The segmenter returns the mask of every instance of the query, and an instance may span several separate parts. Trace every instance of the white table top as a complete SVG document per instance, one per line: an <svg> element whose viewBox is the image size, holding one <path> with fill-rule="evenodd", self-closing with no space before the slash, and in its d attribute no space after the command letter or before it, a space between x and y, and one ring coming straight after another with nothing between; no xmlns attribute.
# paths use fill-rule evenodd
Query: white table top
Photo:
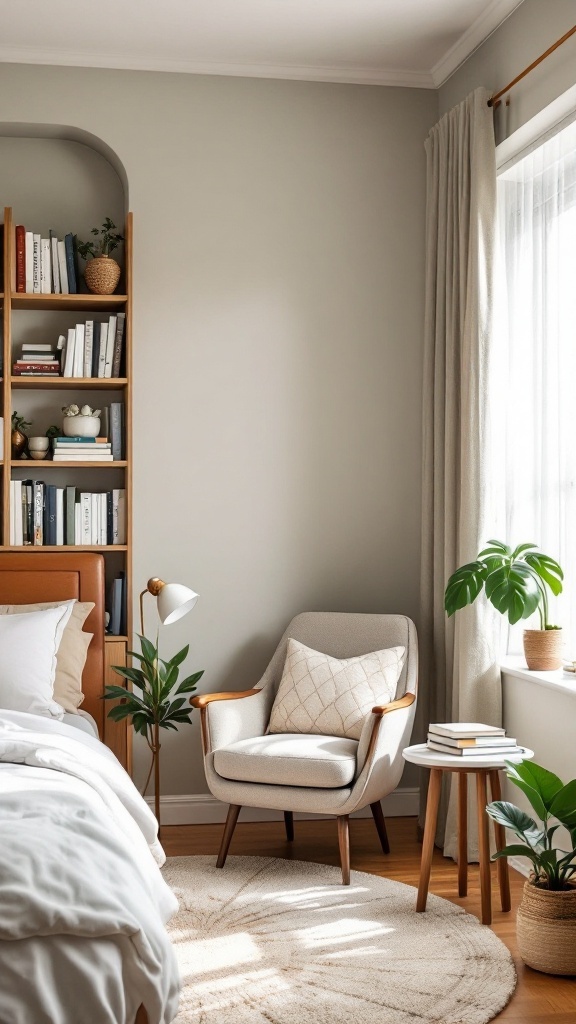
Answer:
<svg viewBox="0 0 576 1024"><path fill-rule="evenodd" d="M487 769L496 768L505 768L505 760L518 761L534 758L534 752L528 748L522 747L522 753L514 755L510 754L496 755L452 755L429 749L426 744L411 745L403 750L403 756L405 760L424 767L453 769L457 767L475 769L483 767Z"/></svg>

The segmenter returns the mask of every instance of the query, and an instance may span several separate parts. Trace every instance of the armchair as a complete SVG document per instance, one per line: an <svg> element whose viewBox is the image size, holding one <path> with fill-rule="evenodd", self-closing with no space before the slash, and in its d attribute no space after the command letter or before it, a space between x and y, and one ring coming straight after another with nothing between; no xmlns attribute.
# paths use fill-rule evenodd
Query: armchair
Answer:
<svg viewBox="0 0 576 1024"><path fill-rule="evenodd" d="M336 815L343 885L350 883L349 814L370 805L383 852L390 853L381 800L398 786L403 770L402 750L409 743L416 706L418 651L414 622L402 615L311 612L298 615L290 622L258 686L244 691L207 694L191 698L191 704L200 710L206 780L212 796L230 805L216 867L223 868L242 805L283 810L288 841L294 839L293 812ZM336 658L344 659L399 645L406 647L406 656L393 701L387 705L374 707L365 719L359 741L341 737L298 734L266 735L270 712L282 676L288 637Z"/></svg>

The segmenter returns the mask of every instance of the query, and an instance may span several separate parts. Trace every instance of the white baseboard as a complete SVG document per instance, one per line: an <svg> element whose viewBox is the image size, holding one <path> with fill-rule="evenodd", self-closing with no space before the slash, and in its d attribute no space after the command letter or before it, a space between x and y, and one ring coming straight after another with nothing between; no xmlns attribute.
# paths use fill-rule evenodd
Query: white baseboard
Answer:
<svg viewBox="0 0 576 1024"><path fill-rule="evenodd" d="M523 858L513 856L508 858L508 863L510 867L525 877L530 877L530 861L524 858Z"/></svg>
<svg viewBox="0 0 576 1024"><path fill-rule="evenodd" d="M228 806L207 794L184 794L182 795L166 795L161 798L161 820L164 825L183 825L221 823L225 821ZM418 815L419 799L419 788L399 788L382 801L383 812L386 817L407 816L414 816ZM241 812L240 821L247 822L282 820L283 816L282 812L265 809L244 807ZM296 812L295 819L306 819L323 817L319 815ZM353 817L369 817L371 808L367 807L353 815ZM154 807L154 797L147 797L148 806Z"/></svg>

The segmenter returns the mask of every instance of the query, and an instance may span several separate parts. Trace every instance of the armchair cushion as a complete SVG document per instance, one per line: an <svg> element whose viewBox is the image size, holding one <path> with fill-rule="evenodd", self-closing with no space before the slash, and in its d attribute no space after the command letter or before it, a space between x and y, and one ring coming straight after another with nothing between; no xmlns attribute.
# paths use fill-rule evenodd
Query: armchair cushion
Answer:
<svg viewBox="0 0 576 1024"><path fill-rule="evenodd" d="M265 736L241 740L228 746L217 749L214 754L214 768L218 775L231 780L264 784L333 789L349 785L355 777L356 769L357 740L338 737L319 735L270 734Z"/></svg>
<svg viewBox="0 0 576 1024"><path fill-rule="evenodd" d="M382 705L394 700L405 654L405 647L395 647L346 659L338 659L311 649L290 637L283 673L272 709L268 733L297 733L330 735L359 740L366 717L374 705Z"/></svg>

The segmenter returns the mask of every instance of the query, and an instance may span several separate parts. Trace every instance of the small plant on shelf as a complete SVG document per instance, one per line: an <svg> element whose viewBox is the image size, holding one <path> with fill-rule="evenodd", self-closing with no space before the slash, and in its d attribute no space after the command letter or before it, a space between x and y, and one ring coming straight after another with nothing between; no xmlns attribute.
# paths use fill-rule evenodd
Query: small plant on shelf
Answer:
<svg viewBox="0 0 576 1024"><path fill-rule="evenodd" d="M94 228L90 230L95 239L84 242L78 241L77 245L78 253L87 263L84 276L88 289L94 294L112 294L117 287L120 276L120 267L110 254L118 248L120 242L124 241L124 237L116 230L116 226L110 217L106 217L101 228Z"/></svg>

